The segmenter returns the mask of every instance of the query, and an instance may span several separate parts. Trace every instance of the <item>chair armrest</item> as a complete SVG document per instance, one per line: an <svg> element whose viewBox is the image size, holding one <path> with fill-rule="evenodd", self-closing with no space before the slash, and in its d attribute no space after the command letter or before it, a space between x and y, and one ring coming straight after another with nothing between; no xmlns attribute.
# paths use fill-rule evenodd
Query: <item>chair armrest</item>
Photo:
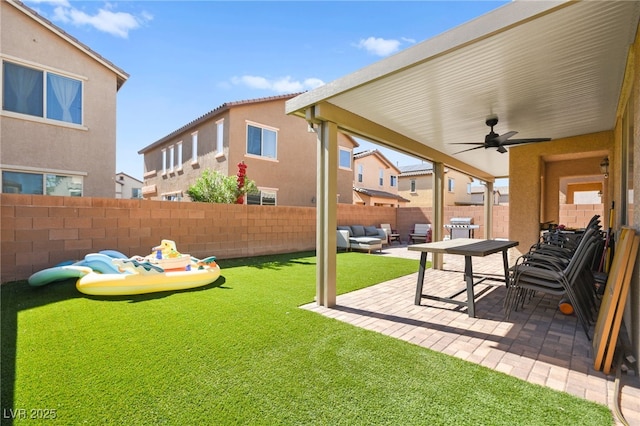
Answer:
<svg viewBox="0 0 640 426"><path fill-rule="evenodd" d="M337 247L340 248L348 249L350 247L349 238L349 232L345 230L337 230Z"/></svg>

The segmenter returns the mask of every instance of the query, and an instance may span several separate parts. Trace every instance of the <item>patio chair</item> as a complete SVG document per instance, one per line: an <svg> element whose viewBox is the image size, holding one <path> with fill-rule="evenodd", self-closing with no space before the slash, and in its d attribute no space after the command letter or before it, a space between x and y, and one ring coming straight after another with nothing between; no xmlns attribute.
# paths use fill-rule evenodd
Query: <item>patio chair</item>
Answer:
<svg viewBox="0 0 640 426"><path fill-rule="evenodd" d="M413 229L409 235L410 242L413 244L415 243L430 242L432 241L432 235L431 224L415 224Z"/></svg>
<svg viewBox="0 0 640 426"><path fill-rule="evenodd" d="M381 224L381 226L380 226L385 232L387 236L388 242L390 244L395 241L401 242L400 239L400 235L397 231L397 230L392 229L390 224Z"/></svg>
<svg viewBox="0 0 640 426"><path fill-rule="evenodd" d="M599 231L592 228L586 231L569 263L565 266L554 257L541 255L534 257L524 255L519 257L512 269L504 307L508 319L512 310L517 310L519 306L523 307L526 300L531 298L537 292L560 296L567 296L589 340L589 327L593 322L593 313L596 309L594 283L590 268L591 261L600 239Z"/></svg>

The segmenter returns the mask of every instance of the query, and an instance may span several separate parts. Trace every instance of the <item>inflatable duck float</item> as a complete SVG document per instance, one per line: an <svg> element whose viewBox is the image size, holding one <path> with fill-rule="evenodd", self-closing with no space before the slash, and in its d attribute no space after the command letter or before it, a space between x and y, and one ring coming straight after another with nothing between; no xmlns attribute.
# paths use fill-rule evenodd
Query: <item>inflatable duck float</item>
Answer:
<svg viewBox="0 0 640 426"><path fill-rule="evenodd" d="M171 240L162 240L161 244L153 248L151 254L145 257L137 256L129 258L115 250L105 250L98 253L87 254L82 261L63 264L37 272L30 277L28 281L31 286L41 286L56 281L77 277L76 287L81 293L100 296L119 295L130 295L195 288L212 283L220 277L220 271L215 256L199 259L178 252L175 242Z"/></svg>

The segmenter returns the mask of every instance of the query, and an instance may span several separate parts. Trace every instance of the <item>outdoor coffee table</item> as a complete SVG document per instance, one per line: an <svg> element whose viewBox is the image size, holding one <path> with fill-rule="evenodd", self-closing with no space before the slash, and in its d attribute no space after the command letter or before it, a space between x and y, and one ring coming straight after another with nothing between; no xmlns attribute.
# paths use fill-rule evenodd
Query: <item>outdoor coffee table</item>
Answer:
<svg viewBox="0 0 640 426"><path fill-rule="evenodd" d="M408 250L421 252L415 299L415 304L420 306L422 298L455 304L461 306L467 306L469 317L475 317L475 303L474 286L488 279L508 283L509 271L507 252L509 248L517 246L520 242L505 240L488 240L464 238L450 240L418 244L408 246ZM465 256L465 268L464 275L466 284L467 300L463 301L454 298L466 291L462 290L449 297L439 297L422 293L428 252L429 253L456 254ZM482 276L480 280L474 282L474 277L472 265L472 257L483 257L502 251L504 270L504 279L493 276Z"/></svg>

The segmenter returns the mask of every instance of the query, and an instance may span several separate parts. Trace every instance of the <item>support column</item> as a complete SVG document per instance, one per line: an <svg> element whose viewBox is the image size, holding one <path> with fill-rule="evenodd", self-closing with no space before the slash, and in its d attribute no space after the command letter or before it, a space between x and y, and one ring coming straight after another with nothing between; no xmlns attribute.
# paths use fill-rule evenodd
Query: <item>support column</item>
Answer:
<svg viewBox="0 0 640 426"><path fill-rule="evenodd" d="M485 182L484 205L484 221L485 225L483 235L484 239L493 239L493 215L494 193L494 186L493 182Z"/></svg>
<svg viewBox="0 0 640 426"><path fill-rule="evenodd" d="M316 301L318 305L328 307L336 306L336 282L337 240L336 234L337 224L337 186L338 152L337 127L335 123L324 121L319 124L318 135L317 168L317 177L316 248L317 265L316 286Z"/></svg>
<svg viewBox="0 0 640 426"><path fill-rule="evenodd" d="M432 241L442 241L443 237L444 221L444 163L433 163L433 195L432 203L433 207L432 230ZM432 266L435 269L443 269L443 254L434 252Z"/></svg>

